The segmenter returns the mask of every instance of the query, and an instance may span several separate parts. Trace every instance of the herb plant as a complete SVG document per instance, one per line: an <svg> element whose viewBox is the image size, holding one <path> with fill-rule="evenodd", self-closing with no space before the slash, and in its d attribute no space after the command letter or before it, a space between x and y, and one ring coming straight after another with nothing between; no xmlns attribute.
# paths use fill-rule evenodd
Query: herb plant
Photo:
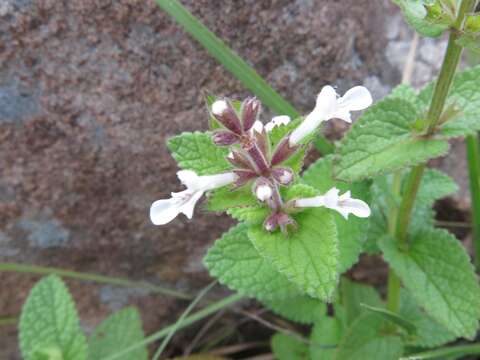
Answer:
<svg viewBox="0 0 480 360"><path fill-rule="evenodd" d="M260 91L273 107L288 109L288 115L277 116L266 123L262 121L260 100L254 97L240 101L214 96L207 97L209 131L180 134L170 139L167 145L181 170L176 174L186 189L152 203L149 216L155 225L165 225L181 214L191 219L201 198L206 195L206 210L226 213L239 222L212 245L203 261L213 278L239 294L208 308L214 311L245 296L255 298L274 312L292 321L312 326L309 339L278 332L272 339L272 349L277 359L400 359L456 358L469 353L480 353L479 345L444 347L459 338L474 340L477 334L480 316L480 289L471 259L459 241L450 232L435 227L433 202L457 191L457 184L444 173L427 167L427 160L448 154L448 139L476 134L480 127L480 66L456 73L464 46L478 51L480 15L474 12L477 0L393 0L402 10L408 23L422 35L434 37L449 31L449 42L438 78L419 92L407 85L399 85L384 99L374 103L368 89L357 85L340 96L331 85L324 86L317 97L314 109L305 117L291 118L295 111L278 103L282 99L269 97L269 91ZM88 359L110 358L111 348L126 349L125 359L143 359L147 357L138 316L130 310L114 315L97 329L88 343L80 330L73 303L61 281L55 277L48 277L35 286L23 310L20 325L20 343L25 359ZM374 287L350 281L344 274L355 265L363 253L382 256L389 268L386 296L382 296ZM312 143L316 143L322 123L335 118L351 123L351 128L334 147L322 140L323 157L306 166L304 161ZM219 53L218 58L230 66L236 60L220 46L208 31L196 25L188 29ZM181 14L179 21L188 22L177 2L157 2L169 12ZM364 111L359 118L352 122L351 112ZM38 324L50 330L39 337ZM120 331L115 323L132 322ZM160 331L153 340L172 334Z"/></svg>

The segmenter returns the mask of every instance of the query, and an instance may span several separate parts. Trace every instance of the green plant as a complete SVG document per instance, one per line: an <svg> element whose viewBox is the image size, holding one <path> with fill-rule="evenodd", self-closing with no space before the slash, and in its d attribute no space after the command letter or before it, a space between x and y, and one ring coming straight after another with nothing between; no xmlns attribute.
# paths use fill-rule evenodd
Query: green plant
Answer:
<svg viewBox="0 0 480 360"><path fill-rule="evenodd" d="M154 224L165 225L181 213L191 219L196 203L207 194L207 209L213 212L225 212L239 222L209 248L204 262L211 275L237 293L194 314L187 315L204 292L194 301L177 323L144 339L140 330L127 337L116 324L133 315L115 315L95 332L89 346L80 330L72 301L59 279L53 276L44 279L34 288L23 310L20 322L21 349L26 359L87 359L87 348L107 359L141 359L146 357L144 345L165 338L156 355L160 354L175 331L245 297L254 297L272 311L292 321L312 326L308 340L292 334L278 333L272 339L272 349L277 359L422 359L455 357L479 353L478 345L443 346L460 338L473 340L477 334L480 315L480 288L471 260L459 241L447 231L435 228L433 202L457 191L457 186L447 175L426 167L427 160L448 154L448 139L470 135L480 129L480 65L456 74L463 47L476 48L479 31L475 0L394 0L402 9L408 22L423 36L437 36L449 31L449 43L438 79L419 92L406 85L397 86L385 99L374 104L367 89L356 86L340 98L331 86L325 86L318 95L315 109L304 118L300 117L243 63L175 1L156 0L240 79L247 72L244 82L270 106L291 116L277 116L265 125L259 119L261 104L255 97L242 102L212 96L208 98L210 131L185 133L169 139L168 147L181 169L177 175L187 189L152 204L150 215ZM322 122L336 117L351 123L350 112L366 109L331 153L304 169L304 159L311 143L315 142ZM389 266L388 293L384 300L375 288L349 280L344 274L356 263L362 253L380 254ZM47 333L34 326L35 322L52 327Z"/></svg>

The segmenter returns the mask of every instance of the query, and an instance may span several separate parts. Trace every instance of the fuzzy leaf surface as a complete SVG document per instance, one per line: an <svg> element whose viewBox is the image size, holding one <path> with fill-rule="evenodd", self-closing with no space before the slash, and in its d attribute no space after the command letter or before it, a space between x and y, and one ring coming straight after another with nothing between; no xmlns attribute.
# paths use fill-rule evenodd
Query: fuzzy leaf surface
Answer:
<svg viewBox="0 0 480 360"><path fill-rule="evenodd" d="M403 346L400 338L396 336L388 336L380 334L385 321L379 316L375 314L368 314L360 317L353 323L345 333L337 348L334 359L336 360L369 359L398 360L403 352Z"/></svg>
<svg viewBox="0 0 480 360"><path fill-rule="evenodd" d="M354 123L350 130L343 139L340 146L337 150L337 161L335 165L335 178L347 181L353 181L373 177L427 161L429 159L445 154L449 146L446 141L438 139L421 137L413 132L412 127L418 115L415 106L400 98L395 98L384 100L369 108L359 120Z"/></svg>
<svg viewBox="0 0 480 360"><path fill-rule="evenodd" d="M276 359L281 360L309 360L309 350L307 344L294 337L286 335L287 334L277 333L272 337L271 341L271 345L273 353Z"/></svg>
<svg viewBox="0 0 480 360"><path fill-rule="evenodd" d="M306 295L301 295L296 297L279 299L264 301L263 302L266 306L279 315L292 321L304 324L312 324L322 317L326 314L326 305L319 300Z"/></svg>
<svg viewBox="0 0 480 360"><path fill-rule="evenodd" d="M209 250L204 260L205 265L209 271L211 276L217 278L222 284L247 296L255 297L263 301L270 301L281 299L298 297L303 296L298 286L288 280L286 276L278 272L270 262L259 254L247 236L248 226L244 224L239 224L231 229L220 238L215 243Z"/></svg>
<svg viewBox="0 0 480 360"><path fill-rule="evenodd" d="M22 310L19 327L20 333L20 346L24 360L35 360L35 354L60 352L63 360L86 360L88 352L86 339L80 327L77 312L74 303L68 290L60 278L55 275L51 275L39 281L32 289Z"/></svg>
<svg viewBox="0 0 480 360"><path fill-rule="evenodd" d="M126 308L112 315L99 325L92 334L89 340L90 355L89 360L103 359L122 351L144 339L144 334L139 313L135 308ZM146 347L141 347L118 358L120 360L148 360L148 353Z"/></svg>
<svg viewBox="0 0 480 360"><path fill-rule="evenodd" d="M332 212L336 225L338 234L339 257L339 272L342 273L346 271L357 262L366 240L369 224L369 219L352 216L347 220L333 210ZM302 178L303 182L317 189L321 194L325 193L333 187L337 187L343 193L350 190L353 198L362 199L368 203L370 199L370 184L366 182L359 182L348 184L333 180L333 157L325 157L318 160L313 164L303 173Z"/></svg>
<svg viewBox="0 0 480 360"><path fill-rule="evenodd" d="M169 139L167 145L178 165L183 169L195 171L199 175L217 174L228 171L232 167L225 158L228 154L228 148L216 146L213 142L209 133L195 132L193 133L185 132Z"/></svg>
<svg viewBox="0 0 480 360"><path fill-rule="evenodd" d="M394 270L419 305L423 307L428 314L446 328L459 337L473 338L476 333L480 316L480 288L470 260L465 250L457 239L444 230L426 228L412 235L407 253L396 248L392 239L388 237L382 239L380 246L384 253L384 258Z"/></svg>
<svg viewBox="0 0 480 360"><path fill-rule="evenodd" d="M336 228L332 215L327 209L320 208L306 210L296 215L295 219L299 228L287 237L278 231L271 233L266 232L261 225L252 226L249 230L248 235L258 252L272 263L279 272L286 275L288 279L299 286L302 291L315 298L328 301L332 296L338 280L338 264L339 254Z"/></svg>
<svg viewBox="0 0 480 360"><path fill-rule="evenodd" d="M421 35L429 37L438 37L449 27L449 23L445 16L441 14L437 16L430 16L425 5L430 5L433 1L425 0L393 0L401 9L408 24L414 28Z"/></svg>
<svg viewBox="0 0 480 360"><path fill-rule="evenodd" d="M335 359L335 353L339 342L341 341L344 330L340 320L336 318L325 316L316 323L315 323L310 336L310 354L312 360L331 360Z"/></svg>

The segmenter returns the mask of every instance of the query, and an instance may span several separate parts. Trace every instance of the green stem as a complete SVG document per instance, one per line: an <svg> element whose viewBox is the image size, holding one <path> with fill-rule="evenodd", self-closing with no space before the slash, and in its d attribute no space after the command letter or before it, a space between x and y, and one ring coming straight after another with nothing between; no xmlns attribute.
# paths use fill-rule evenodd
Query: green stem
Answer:
<svg viewBox="0 0 480 360"><path fill-rule="evenodd" d="M427 115L428 128L427 135L432 135L435 131L446 101L462 52L462 48L456 42L459 32L458 30L462 28L466 14L474 9L476 0L463 0L460 6L454 26L450 33L448 44L438 79L436 81L430 106ZM425 168L425 164L421 164L413 168L408 176L398 214L396 223L395 236L398 247L403 250L407 250L408 246L407 237L411 216L417 194ZM390 306L389 311L398 312L400 288L401 285L399 279L395 276L389 277L387 302Z"/></svg>
<svg viewBox="0 0 480 360"><path fill-rule="evenodd" d="M471 135L466 138L467 156L469 174L472 209L473 245L474 243L474 260L476 268L480 270L480 150L478 140L478 135Z"/></svg>
<svg viewBox="0 0 480 360"><path fill-rule="evenodd" d="M400 360L416 360L439 359L444 359L452 357L456 358L459 357L466 356L464 355L480 354L480 344L473 344L469 345L464 345L448 347L440 348L419 353L413 354L400 358Z"/></svg>
<svg viewBox="0 0 480 360"><path fill-rule="evenodd" d="M234 294L217 302L212 304L201 310L185 318L181 323L168 326L157 332L149 336L142 341L131 346L124 350L103 360L112 360L120 358L129 353L137 349L159 340L167 336L174 329L177 331L186 327L210 315L243 299L243 295L239 294Z"/></svg>
<svg viewBox="0 0 480 360"><path fill-rule="evenodd" d="M100 283L124 287L145 289L153 292L187 300L192 299L192 296L188 294L174 290L158 286L145 282L139 282L121 278L111 277L89 273L84 273L49 267L45 267L21 264L17 263L0 263L0 272L13 272L46 275L55 274L61 277L69 278Z"/></svg>
<svg viewBox="0 0 480 360"><path fill-rule="evenodd" d="M196 18L177 0L155 0L158 6L166 12L172 17L217 60L260 99L264 104L279 114L289 115L293 119L298 118L300 116L296 109L279 94L249 65L238 55L233 51L219 38ZM334 148L333 144L323 137L319 136L315 143L317 147L324 155L333 152Z"/></svg>

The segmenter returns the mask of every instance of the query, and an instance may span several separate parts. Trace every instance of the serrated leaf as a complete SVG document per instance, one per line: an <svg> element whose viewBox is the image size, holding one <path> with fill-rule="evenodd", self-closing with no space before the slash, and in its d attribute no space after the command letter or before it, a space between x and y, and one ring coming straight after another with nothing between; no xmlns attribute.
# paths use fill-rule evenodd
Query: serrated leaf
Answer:
<svg viewBox="0 0 480 360"><path fill-rule="evenodd" d="M417 330L415 335L406 338L405 341L409 346L413 346L431 348L439 346L455 340L456 336L430 317L420 308L418 306L413 298L407 290L402 289L400 299L400 305L399 312L402 317L413 323Z"/></svg>
<svg viewBox="0 0 480 360"><path fill-rule="evenodd" d="M308 345L300 340L282 333L277 333L272 337L271 342L271 347L276 359L281 360L308 360L309 358Z"/></svg>
<svg viewBox="0 0 480 360"><path fill-rule="evenodd" d="M43 352L47 349L58 349L61 353L63 360L85 360L87 357L87 345L85 337L79 325L79 321L74 303L68 290L60 278L55 275L51 275L39 281L32 289L22 310L19 327L20 333L20 346L24 360L34 360L33 354L36 352Z"/></svg>
<svg viewBox="0 0 480 360"><path fill-rule="evenodd" d="M461 111L461 115L450 120L441 125L439 133L447 137L451 137L468 135L474 130L480 128L480 92L477 91L480 80L480 64L464 71L460 72L455 76L451 86L447 100L446 107L454 106ZM430 103L435 82L432 82L419 92L419 98L427 107Z"/></svg>
<svg viewBox="0 0 480 360"><path fill-rule="evenodd" d="M345 333L336 351L334 359L339 360L367 359L397 360L403 354L403 347L400 337L389 335L383 335L381 331L385 321L379 316L375 314L368 314L360 317L355 321Z"/></svg>
<svg viewBox="0 0 480 360"><path fill-rule="evenodd" d="M89 346L90 350L89 359L94 360L107 358L128 348L144 339L144 334L139 313L135 308L126 308L115 313L108 318L97 327L89 339ZM148 360L148 353L146 347L141 347L124 355L117 358L120 360Z"/></svg>
<svg viewBox="0 0 480 360"><path fill-rule="evenodd" d="M430 5L431 1L427 2L426 0L392 0L401 8L407 22L412 27L423 36L432 37L438 37L448 28L451 21L446 14L440 13L429 14L426 5Z"/></svg>
<svg viewBox="0 0 480 360"><path fill-rule="evenodd" d="M383 303L376 289L371 286L354 282L344 277L342 277L340 284L340 303L343 307L346 324L352 324L357 318L366 313L365 309L361 307L361 303L376 307L382 307Z"/></svg>
<svg viewBox="0 0 480 360"><path fill-rule="evenodd" d="M346 271L357 262L367 236L369 224L369 219L352 216L347 220L339 214L335 212L333 214L337 228L340 254L339 261L339 272L342 273ZM318 160L305 171L302 176L302 181L311 186L319 190L320 193L325 193L334 186L340 189L342 193L351 190L352 197L369 202L369 190L370 184L366 182L360 182L348 184L333 180L333 157L329 156Z"/></svg>
<svg viewBox="0 0 480 360"><path fill-rule="evenodd" d="M297 297L303 295L298 287L293 283L289 281L285 275L281 274L263 257L259 254L250 241L247 235L248 227L246 224L240 224L232 228L219 239L215 243L209 250L204 260L205 265L209 271L211 276L217 278L219 282L244 295L254 297L264 301Z"/></svg>
<svg viewBox="0 0 480 360"><path fill-rule="evenodd" d="M325 316L315 324L310 335L310 354L312 360L331 360L335 359L335 355L336 349L342 338L344 330L340 320L336 318Z"/></svg>
<svg viewBox="0 0 480 360"><path fill-rule="evenodd" d="M405 100L396 98L392 99L386 99L369 108L359 120L357 120L343 139L340 146L337 150L337 161L335 165L335 177L342 180L353 181L376 176L410 166L422 163L429 159L443 155L448 149L448 143L443 140L422 137L414 133L411 128L417 117L417 112L414 106Z"/></svg>
<svg viewBox="0 0 480 360"><path fill-rule="evenodd" d="M464 249L458 240L446 231L438 229L431 229L427 228L417 232L411 236L408 252L399 251L391 238L386 237L380 242L380 246L384 253L384 258L389 264L418 303L437 321L458 336L473 338L478 327L478 320L480 316L480 289L470 260Z"/></svg>
<svg viewBox="0 0 480 360"><path fill-rule="evenodd" d="M414 106L418 113L425 110L425 105L418 98L418 94L416 90L412 87L406 84L400 84L393 89L391 93L386 97L389 99L393 99L398 98L407 101Z"/></svg>
<svg viewBox="0 0 480 360"><path fill-rule="evenodd" d="M307 295L302 295L296 297L263 301L266 306L274 312L292 321L304 324L311 324L315 322L326 314L326 305L322 302Z"/></svg>
<svg viewBox="0 0 480 360"><path fill-rule="evenodd" d="M231 166L225 158L228 154L228 148L216 146L211 139L211 135L207 133L195 132L193 133L185 132L169 139L167 145L178 165L183 169L195 171L199 175L215 174L231 170Z"/></svg>
<svg viewBox="0 0 480 360"><path fill-rule="evenodd" d="M298 285L302 291L313 297L323 300L330 300L338 280L338 274L337 270L339 257L337 235L334 221L330 212L322 207L303 211L295 216L299 228L288 237L279 232L267 233L260 224L249 228L248 236L260 254L268 259L276 268L280 272L286 275L288 279Z"/></svg>
<svg viewBox="0 0 480 360"><path fill-rule="evenodd" d="M238 189L233 190L228 187L223 187L207 193L207 198L208 200L206 208L210 211L220 212L221 211L225 211L231 208L237 208L249 206L258 206L258 200L253 196L251 188L249 186L245 186Z"/></svg>

